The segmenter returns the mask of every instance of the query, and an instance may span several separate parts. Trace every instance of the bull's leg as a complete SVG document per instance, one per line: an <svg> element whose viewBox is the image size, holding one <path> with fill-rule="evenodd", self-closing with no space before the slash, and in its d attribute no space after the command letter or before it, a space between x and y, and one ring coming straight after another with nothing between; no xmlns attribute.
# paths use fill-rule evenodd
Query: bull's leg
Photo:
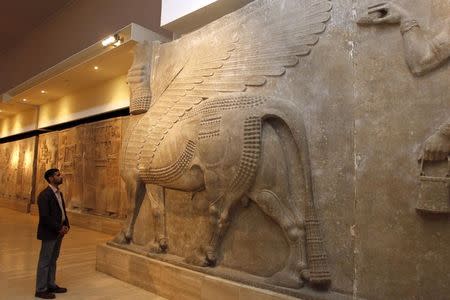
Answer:
<svg viewBox="0 0 450 300"><path fill-rule="evenodd" d="M152 216L153 217L154 233L154 239L147 244L146 247L149 252L155 253L159 253L167 251L168 244L165 221L165 192L163 187L151 184L145 186L150 199Z"/></svg>
<svg viewBox="0 0 450 300"><path fill-rule="evenodd" d="M221 206L216 206L214 205L210 206L211 222L213 226L213 229L209 244L206 249L206 259L209 266L215 266L217 259L217 251L229 226L230 222L230 213L236 203L242 198L241 194L238 195L234 193L227 193L219 203L221 202Z"/></svg>
<svg viewBox="0 0 450 300"><path fill-rule="evenodd" d="M114 237L113 242L123 244L130 243L133 237L134 226L142 204L143 200L145 196L145 186L143 182L139 180L135 181L133 180L126 183L127 196L129 205L127 213L127 219L125 223L124 229L120 232Z"/></svg>
<svg viewBox="0 0 450 300"><path fill-rule="evenodd" d="M256 202L261 209L276 222L280 225L288 242L290 252L284 268L268 279L268 283L295 288L303 287L303 276L302 272L306 272L307 263L306 258L304 222L294 215L291 208L272 191L264 189L254 190L248 194L252 200Z"/></svg>
<svg viewBox="0 0 450 300"><path fill-rule="evenodd" d="M214 237L217 232L218 223L220 216L219 209L223 202L225 186L227 182L221 178L217 172L210 170L205 170L204 173L205 186L204 190L197 192L193 195L193 202L195 206L202 209L207 207L210 215L210 226L209 226L206 239L204 239L205 243L199 244L194 253L186 258L187 262L195 265L204 266L210 266L216 264L216 253L211 244L212 239L216 240L218 239Z"/></svg>

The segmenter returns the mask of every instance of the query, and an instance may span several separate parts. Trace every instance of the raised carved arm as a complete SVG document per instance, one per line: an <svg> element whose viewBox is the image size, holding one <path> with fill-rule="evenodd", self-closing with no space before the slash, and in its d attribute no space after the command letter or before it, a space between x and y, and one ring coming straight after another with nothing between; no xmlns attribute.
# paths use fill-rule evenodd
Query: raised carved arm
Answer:
<svg viewBox="0 0 450 300"><path fill-rule="evenodd" d="M447 19L442 29L437 35L430 37L422 30L418 23L407 10L391 1L387 1L368 6L367 15L358 20L358 24L363 25L392 24L400 24L400 29L403 39L406 61L412 73L416 75L422 75L431 70L437 67L450 57L450 18Z"/></svg>

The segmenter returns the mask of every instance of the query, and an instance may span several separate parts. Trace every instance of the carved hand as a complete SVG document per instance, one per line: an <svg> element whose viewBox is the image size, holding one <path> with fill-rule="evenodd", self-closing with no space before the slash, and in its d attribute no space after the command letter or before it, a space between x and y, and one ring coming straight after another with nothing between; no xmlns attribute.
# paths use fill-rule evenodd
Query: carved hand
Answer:
<svg viewBox="0 0 450 300"><path fill-rule="evenodd" d="M134 58L132 65L128 73L127 81L132 92L134 92L143 88L150 88L150 73L151 47L149 43L145 42L137 44L135 49Z"/></svg>
<svg viewBox="0 0 450 300"><path fill-rule="evenodd" d="M446 136L439 132L437 132L430 137L425 141L423 157L424 160L435 160L433 161L441 160L445 160L450 152L450 137Z"/></svg>
<svg viewBox="0 0 450 300"><path fill-rule="evenodd" d="M365 24L369 25L374 24L398 24L405 20L410 18L410 14L407 10L396 4L390 1L385 1L369 6L367 11L367 15L361 18L356 22L359 24Z"/></svg>
<svg viewBox="0 0 450 300"><path fill-rule="evenodd" d="M143 64L136 64L131 67L128 73L128 76L127 81L131 90L134 91L139 88L146 85L149 85L149 80L147 72L148 67L146 64L142 63Z"/></svg>

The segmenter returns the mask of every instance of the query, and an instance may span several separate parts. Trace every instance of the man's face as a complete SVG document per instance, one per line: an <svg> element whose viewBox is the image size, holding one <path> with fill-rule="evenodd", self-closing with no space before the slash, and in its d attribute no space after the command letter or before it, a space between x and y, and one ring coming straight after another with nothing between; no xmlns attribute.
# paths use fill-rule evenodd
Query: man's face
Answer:
<svg viewBox="0 0 450 300"><path fill-rule="evenodd" d="M63 180L63 178L60 172L59 171L54 174L54 175L50 177L50 182L55 185L59 185L62 184Z"/></svg>

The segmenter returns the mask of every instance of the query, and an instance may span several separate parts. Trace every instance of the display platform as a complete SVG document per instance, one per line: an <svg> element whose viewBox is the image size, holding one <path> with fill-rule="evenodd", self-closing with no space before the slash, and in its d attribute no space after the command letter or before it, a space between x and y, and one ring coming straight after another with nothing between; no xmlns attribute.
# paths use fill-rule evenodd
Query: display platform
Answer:
<svg viewBox="0 0 450 300"><path fill-rule="evenodd" d="M121 229L123 225L123 220L110 218L102 216L71 211L66 211L71 225L75 225L84 228L108 234L113 235L117 234ZM37 205L33 203L30 207L30 214L36 216L39 214Z"/></svg>
<svg viewBox="0 0 450 300"><path fill-rule="evenodd" d="M262 283L264 278L220 267L210 268L195 267L184 263L181 258L171 255L156 255L148 256L144 252L138 253L139 247L133 247L134 252L127 251L114 246L102 244L97 246L96 266L97 270L157 294L168 299L223 299L262 300L269 299L273 300L284 299L351 299L351 295L344 295L331 291L325 292L315 291L307 287L298 290L276 287L278 291L268 289L270 285ZM202 269L201 273L193 269Z"/></svg>
<svg viewBox="0 0 450 300"><path fill-rule="evenodd" d="M28 213L29 211L29 203L28 203L24 201L19 201L15 199L12 199L0 198L0 207L3 207L15 210L21 212Z"/></svg>

